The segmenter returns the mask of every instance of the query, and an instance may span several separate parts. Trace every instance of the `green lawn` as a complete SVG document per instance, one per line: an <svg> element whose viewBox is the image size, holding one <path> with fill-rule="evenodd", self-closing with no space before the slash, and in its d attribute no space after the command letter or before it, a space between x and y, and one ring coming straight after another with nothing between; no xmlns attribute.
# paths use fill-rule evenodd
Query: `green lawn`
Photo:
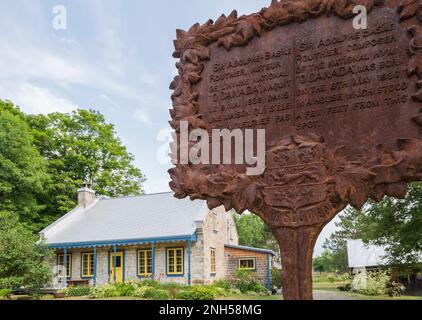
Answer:
<svg viewBox="0 0 422 320"><path fill-rule="evenodd" d="M380 296L366 296L354 293L335 291L337 290L315 290L314 294L316 297L322 295L323 297L327 296L330 298L325 298L323 299L336 300L413 300L422 301L422 296L412 296L390 297L386 295ZM248 296L237 296L223 297L218 300L226 300L249 301L278 301L283 300L282 296ZM119 297L121 298L98 299L99 300L146 300L142 299L133 297ZM27 296L13 296L12 299L15 300L30 300L34 298ZM58 299L61 300L91 300L87 297L77 297L73 298ZM44 296L39 299L42 300L54 300L53 296Z"/></svg>
<svg viewBox="0 0 422 320"><path fill-rule="evenodd" d="M422 296L414 296L404 295L400 297L389 297L388 295L376 296L367 296L356 293L347 292L343 292L337 289L340 286L346 285L349 282L317 282L313 284L314 291L317 293L315 294L322 293L320 294L329 293L332 295L337 295L341 298L345 298L353 300L422 300Z"/></svg>
<svg viewBox="0 0 422 320"><path fill-rule="evenodd" d="M338 288L340 286L345 285L349 282L333 282L335 283L329 282L318 282L313 284L313 289L316 290L327 290L331 291L331 290L335 291L339 291Z"/></svg>
<svg viewBox="0 0 422 320"><path fill-rule="evenodd" d="M329 300L417 300L422 301L422 296L412 296L390 297L386 295L378 296L367 296L355 293L347 292L343 292L337 289L339 286L347 284L347 282L314 282L314 294L316 299ZM257 301L261 300L278 301L283 299L282 296L277 295L273 296L245 295L239 295L237 296L232 296L219 298L219 300L236 300L240 301L253 300ZM120 297L122 298L98 299L101 300L145 300L140 298ZM17 300L27 300L32 298L28 296L13 296L12 299ZM77 297L75 298L66 298L61 300L89 300L89 297ZM51 295L47 295L40 298L42 300L50 300L55 298Z"/></svg>

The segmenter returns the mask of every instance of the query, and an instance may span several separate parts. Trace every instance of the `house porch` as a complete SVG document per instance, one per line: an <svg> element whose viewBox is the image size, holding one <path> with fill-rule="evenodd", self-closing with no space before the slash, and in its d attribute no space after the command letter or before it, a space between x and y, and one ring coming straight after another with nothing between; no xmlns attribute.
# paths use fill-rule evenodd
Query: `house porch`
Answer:
<svg viewBox="0 0 422 320"><path fill-rule="evenodd" d="M199 253L200 249L195 235L184 237L161 238L132 241L121 241L97 243L63 244L49 245L56 253L54 258L50 263L51 269L55 270L53 284L55 286L83 285L98 286L106 284L132 280L153 279L164 282L173 282L190 285L193 279L201 276L198 264L203 261L194 261L201 258ZM57 269L59 265L67 266L67 274L65 275L64 268Z"/></svg>

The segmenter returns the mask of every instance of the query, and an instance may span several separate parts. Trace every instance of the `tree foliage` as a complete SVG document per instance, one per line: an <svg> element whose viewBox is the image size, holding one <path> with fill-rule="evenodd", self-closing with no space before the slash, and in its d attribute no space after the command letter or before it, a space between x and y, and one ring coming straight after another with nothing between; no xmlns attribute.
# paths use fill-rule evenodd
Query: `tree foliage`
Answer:
<svg viewBox="0 0 422 320"><path fill-rule="evenodd" d="M0 211L0 289L13 289L24 288L29 290L35 292L44 287L51 280L51 272L46 261L49 258L50 254L46 246L42 244L36 244L38 237L33 234L30 230L20 222L17 214L3 211Z"/></svg>
<svg viewBox="0 0 422 320"><path fill-rule="evenodd" d="M75 207L77 203L77 190L83 183L88 181L92 183L96 192L100 195L112 197L143 194L142 184L146 180L140 170L133 163L135 158L127 150L117 136L113 125L108 123L100 113L90 110L78 110L68 114L55 113L47 115L26 115L10 102L0 101L0 210L16 213L29 229L38 231Z"/></svg>
<svg viewBox="0 0 422 320"><path fill-rule="evenodd" d="M35 139L35 145L47 162L49 172L52 178L51 182L45 190L43 197L38 200L47 205L42 213L44 218L42 222L44 225L50 223L73 208L76 204L77 189L86 181L91 182L98 194L112 197L143 194L142 184L146 180L140 170L133 165L134 157L127 150L115 133L113 124L106 123L105 118L98 112L90 110L78 110L68 114L55 113L47 115L28 116L28 121L34 133Z"/></svg>
<svg viewBox="0 0 422 320"><path fill-rule="evenodd" d="M349 239L362 239L365 243L385 246L387 254L387 258L391 264L416 264L422 254L422 185L419 183L409 184L409 191L405 199L397 199L386 197L379 203L371 201L363 207L361 211L350 208L340 215L340 222L336 224L339 230L332 235L325 243L325 248L337 253L346 251L346 241Z"/></svg>
<svg viewBox="0 0 422 320"><path fill-rule="evenodd" d="M240 216L234 214L234 218L239 238L239 242L241 245L259 248L264 248L272 250L278 253L279 251L279 247L277 241L270 230L259 216L250 213L246 213Z"/></svg>
<svg viewBox="0 0 422 320"><path fill-rule="evenodd" d="M355 209L349 207L339 215L339 222L336 222L337 231L332 234L325 242L323 246L326 251L326 258L330 257L331 272L348 272L348 266L347 240L354 239L362 239L362 231L360 227L362 215L357 214Z"/></svg>
<svg viewBox="0 0 422 320"><path fill-rule="evenodd" d="M27 124L23 113L9 102L4 102L0 100L0 211L4 211L18 213L22 221L31 227L38 214L43 208L42 204L38 203L37 198L42 194L44 189L51 180L47 171L46 162L35 147L33 143L34 139L31 129Z"/></svg>
<svg viewBox="0 0 422 320"><path fill-rule="evenodd" d="M406 198L402 200L387 197L377 204L373 203L364 208L359 227L362 231L362 238L365 242L369 242L378 245L386 246L386 250L391 264L416 264L422 255L422 185L419 183L409 185L409 191ZM360 213L356 212L357 216Z"/></svg>
<svg viewBox="0 0 422 320"><path fill-rule="evenodd" d="M326 250L318 257L314 258L313 263L313 267L314 271L319 272L323 272L328 273L333 272L340 273L344 273L348 271L347 258L347 250L335 251Z"/></svg>

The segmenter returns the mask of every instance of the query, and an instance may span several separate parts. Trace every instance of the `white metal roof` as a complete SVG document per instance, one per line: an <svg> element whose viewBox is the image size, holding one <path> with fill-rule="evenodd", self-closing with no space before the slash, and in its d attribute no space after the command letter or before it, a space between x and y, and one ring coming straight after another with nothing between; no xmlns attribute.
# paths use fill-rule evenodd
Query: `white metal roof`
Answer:
<svg viewBox="0 0 422 320"><path fill-rule="evenodd" d="M180 200L175 198L171 192L158 194L97 200L94 204L87 208L77 207L68 214L41 232L47 244L81 243L123 240L158 238L193 235L197 227L197 222L203 221L208 213L208 209L205 202L200 200L192 201L186 199Z"/></svg>
<svg viewBox="0 0 422 320"><path fill-rule="evenodd" d="M348 255L349 267L352 268L373 267L385 265L386 263L385 258L386 252L384 247L372 245L366 246L362 240L347 240Z"/></svg>

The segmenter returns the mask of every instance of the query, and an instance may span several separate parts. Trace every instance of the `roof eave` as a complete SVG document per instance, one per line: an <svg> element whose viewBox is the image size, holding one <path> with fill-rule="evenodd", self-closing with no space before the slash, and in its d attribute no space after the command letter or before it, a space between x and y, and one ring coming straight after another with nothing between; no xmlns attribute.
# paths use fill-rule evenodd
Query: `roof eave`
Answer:
<svg viewBox="0 0 422 320"><path fill-rule="evenodd" d="M252 247L247 246L235 245L226 244L225 247L235 249L243 250L248 251L252 251L269 254L276 256L276 254L274 251L267 249L258 248Z"/></svg>
<svg viewBox="0 0 422 320"><path fill-rule="evenodd" d="M183 235L163 237L144 238L136 239L105 240L103 241L78 242L58 243L47 243L48 247L52 249L75 248L103 247L112 246L117 245L115 246L135 245L139 244L171 242L190 241L194 242L197 241L197 235L195 230L195 233L188 235Z"/></svg>

